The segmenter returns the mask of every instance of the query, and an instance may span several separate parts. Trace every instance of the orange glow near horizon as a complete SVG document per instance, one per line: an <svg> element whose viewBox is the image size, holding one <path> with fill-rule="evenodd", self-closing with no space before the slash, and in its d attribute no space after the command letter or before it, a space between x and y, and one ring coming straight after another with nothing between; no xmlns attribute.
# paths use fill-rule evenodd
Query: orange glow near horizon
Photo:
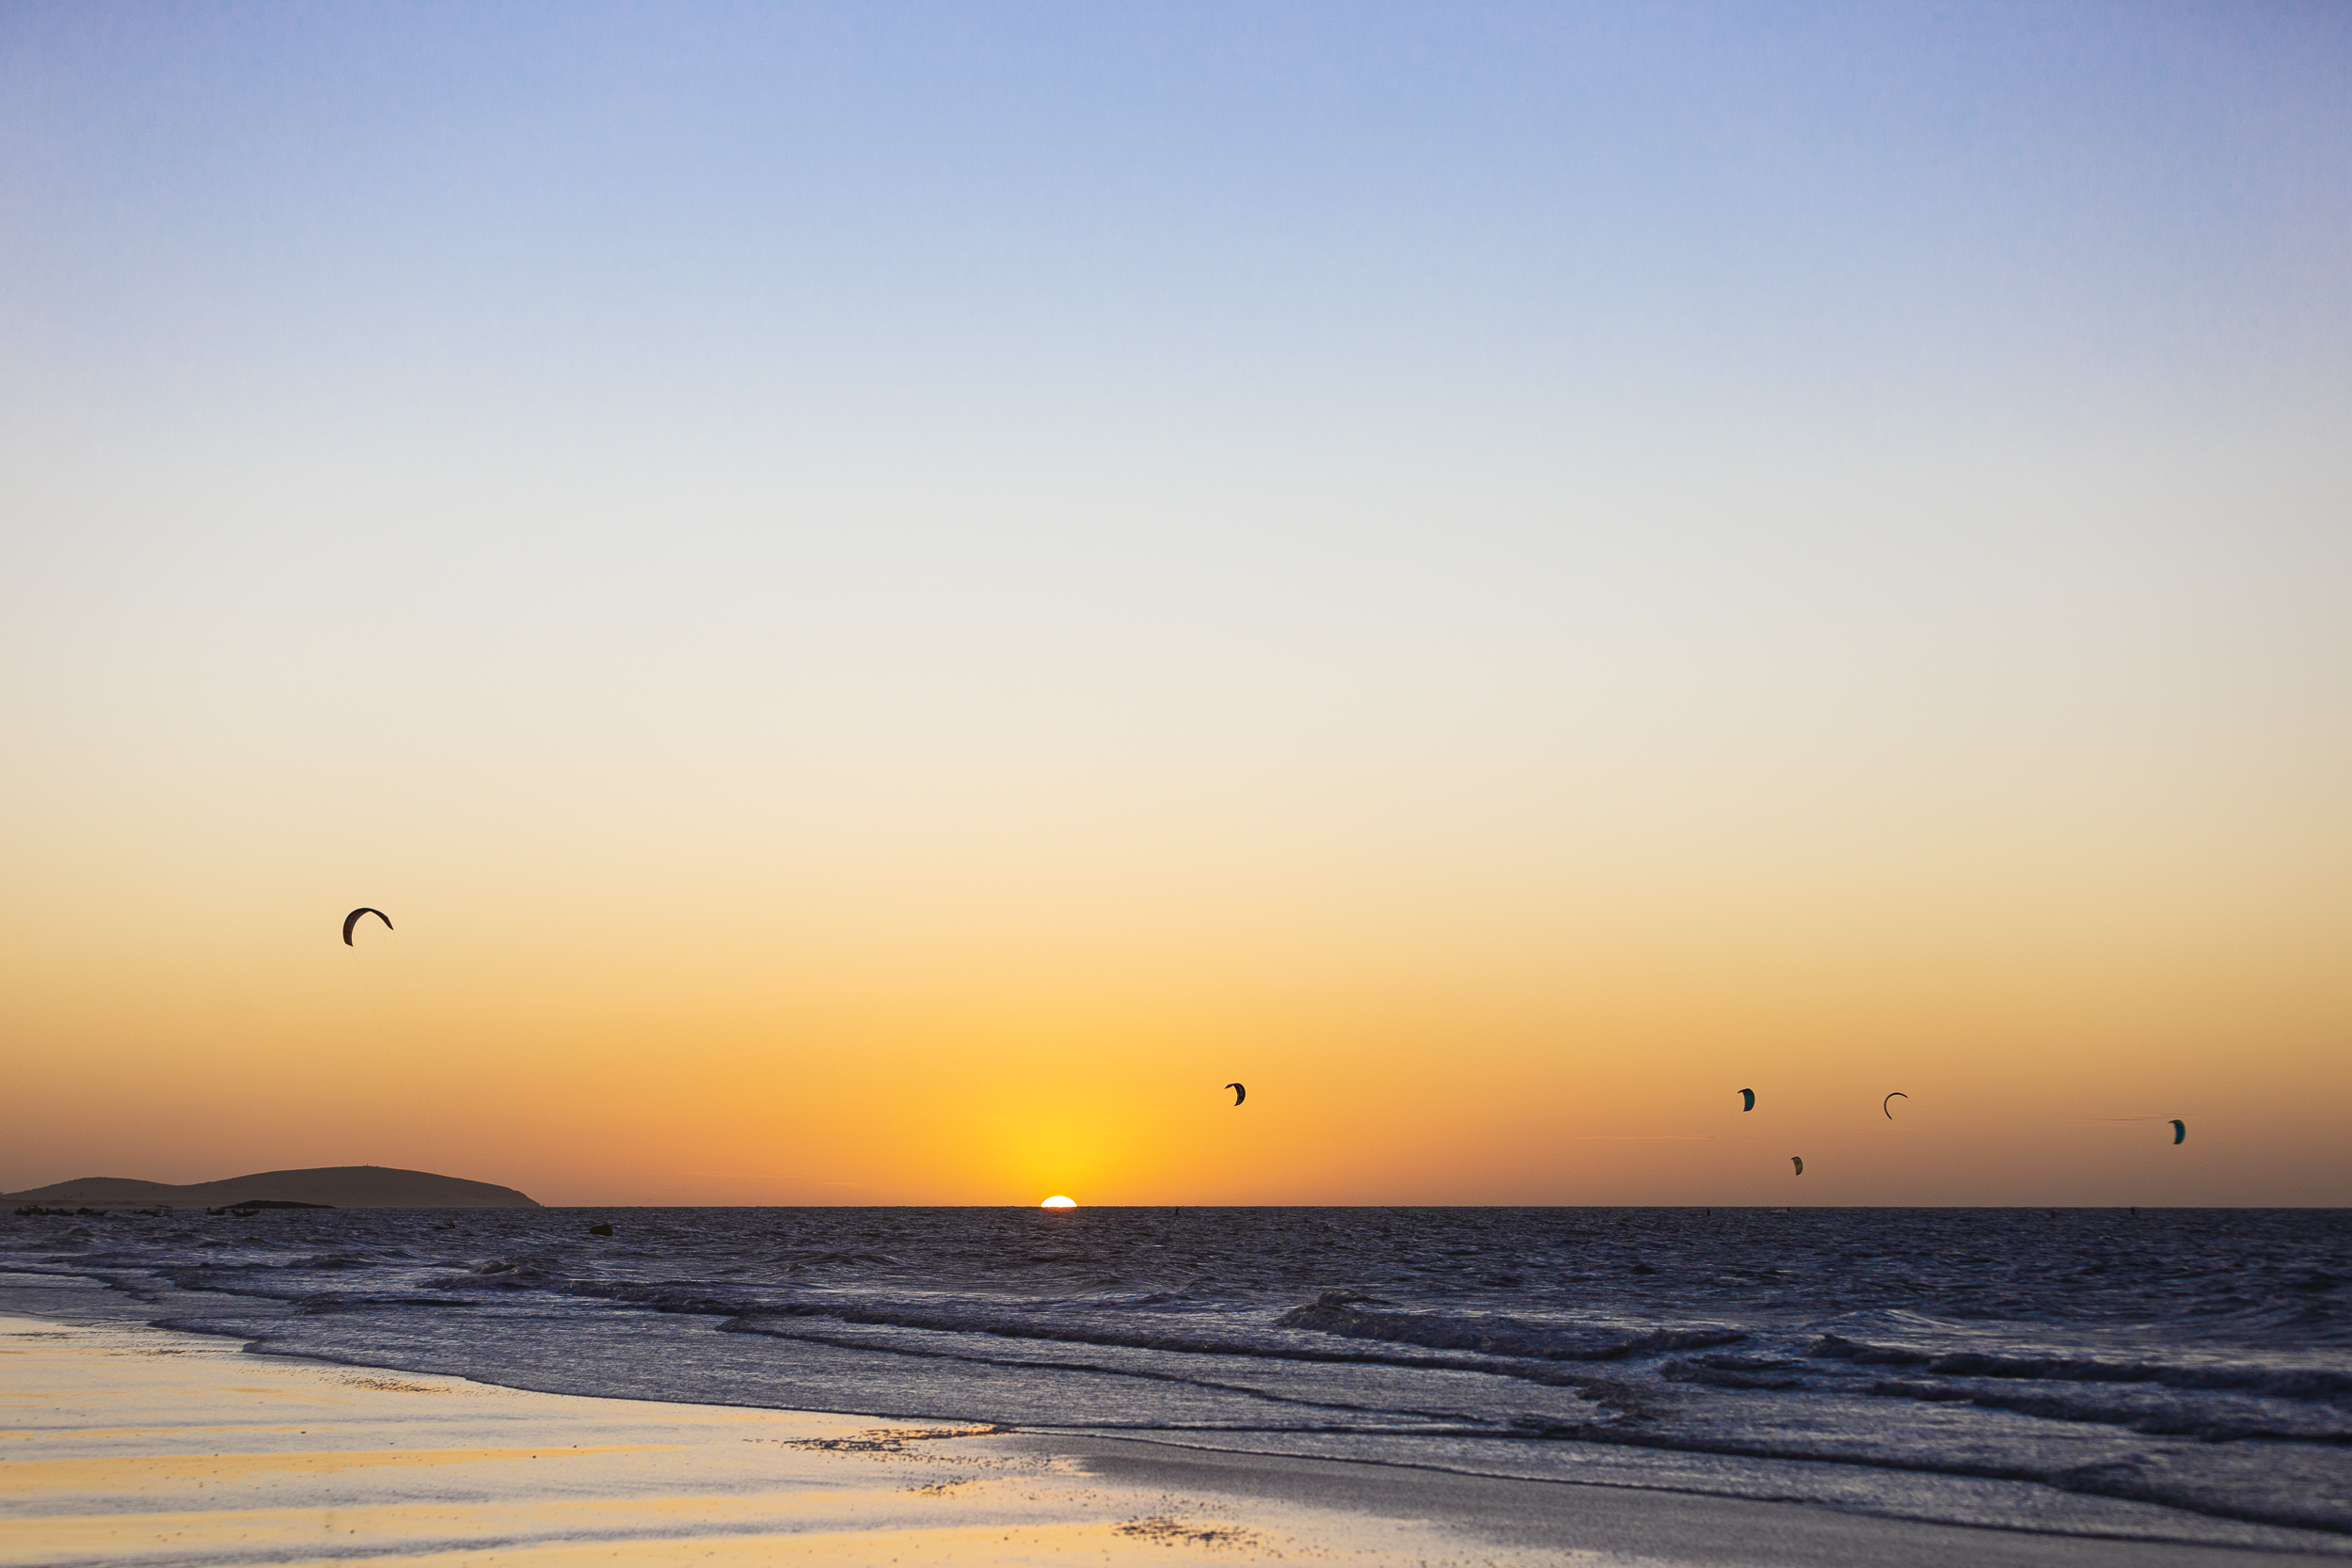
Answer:
<svg viewBox="0 0 2352 1568"><path fill-rule="evenodd" d="M2326 1202L2340 1195L2330 1091L2345 1075L2328 1021L2341 980L2288 931L2097 901L2071 909L2053 883L2031 914L1939 898L1934 918L1895 919L1867 893L1783 902L1778 921L1751 920L1724 889L1716 910L1679 911L1630 882L1544 897L1488 870L1486 895L1383 899L1379 921L1270 878L1253 904L1184 906L1167 884L1106 922L1100 898L1131 864L1065 893L1075 920L1010 910L907 897L918 916L859 915L885 894L780 875L688 899L510 860L460 904L413 863L404 879L350 877L399 927L337 940L345 899L257 875L246 888L125 872L106 888L88 861L52 881L52 918L10 929L14 1029L44 1046L16 1058L8 1187L101 1174L195 1181L266 1168L370 1162L505 1182L548 1203L1022 1203L1075 1187L1099 1203ZM2177 1148L2163 1124L2116 1119L2180 1116L2196 1135Z"/></svg>

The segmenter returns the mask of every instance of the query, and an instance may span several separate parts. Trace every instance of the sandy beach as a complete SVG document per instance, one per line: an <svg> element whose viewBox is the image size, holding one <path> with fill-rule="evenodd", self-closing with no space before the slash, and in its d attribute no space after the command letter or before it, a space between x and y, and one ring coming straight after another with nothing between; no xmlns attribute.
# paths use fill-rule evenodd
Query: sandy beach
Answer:
<svg viewBox="0 0 2352 1568"><path fill-rule="evenodd" d="M1801 1506L1189 1450L1163 1444L1037 1435L836 1415L539 1394L438 1377L245 1354L236 1341L144 1327L0 1317L0 1393L8 1410L0 1450L0 1563L54 1565L339 1561L532 1564L717 1562L972 1563L1312 1560L1326 1563L2211 1564L2280 1560L2281 1555L1922 1525Z"/></svg>

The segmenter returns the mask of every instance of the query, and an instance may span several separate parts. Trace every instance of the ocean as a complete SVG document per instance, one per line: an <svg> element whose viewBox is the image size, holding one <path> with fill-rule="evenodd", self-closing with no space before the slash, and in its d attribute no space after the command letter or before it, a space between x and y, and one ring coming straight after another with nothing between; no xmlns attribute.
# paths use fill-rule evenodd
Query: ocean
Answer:
<svg viewBox="0 0 2352 1568"><path fill-rule="evenodd" d="M1427 1208L730 1209L267 1211L250 1216L115 1212L103 1218L0 1215L0 1309L120 1315L251 1341L255 1352L463 1376L537 1390L907 1417L1506 1476L1799 1500L1914 1518L2055 1531L2352 1552L2352 1214L2343 1211Z"/></svg>

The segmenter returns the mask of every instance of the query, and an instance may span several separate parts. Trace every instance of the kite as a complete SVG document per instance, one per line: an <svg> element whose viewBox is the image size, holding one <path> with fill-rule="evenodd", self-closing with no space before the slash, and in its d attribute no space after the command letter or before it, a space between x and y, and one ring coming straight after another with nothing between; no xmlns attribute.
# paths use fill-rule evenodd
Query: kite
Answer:
<svg viewBox="0 0 2352 1568"><path fill-rule="evenodd" d="M364 915L373 914L384 923L388 930L392 929L392 924L381 911L367 907L353 910L345 918L342 925L342 940L346 945L354 945L353 935L355 925Z"/></svg>

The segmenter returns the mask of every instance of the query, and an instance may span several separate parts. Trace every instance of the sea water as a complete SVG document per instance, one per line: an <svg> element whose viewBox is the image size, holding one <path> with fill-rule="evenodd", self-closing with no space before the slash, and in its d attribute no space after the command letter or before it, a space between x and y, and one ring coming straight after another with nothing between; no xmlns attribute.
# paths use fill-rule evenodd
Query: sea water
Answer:
<svg viewBox="0 0 2352 1568"><path fill-rule="evenodd" d="M924 1418L1471 1472L1759 1497L2007 1528L2352 1550L2352 1215L2341 1211L1476 1209L734 1209L311 1211L0 1217L0 1306L58 1310L66 1280L152 1322L246 1338L257 1351L445 1373L541 1390Z"/></svg>

